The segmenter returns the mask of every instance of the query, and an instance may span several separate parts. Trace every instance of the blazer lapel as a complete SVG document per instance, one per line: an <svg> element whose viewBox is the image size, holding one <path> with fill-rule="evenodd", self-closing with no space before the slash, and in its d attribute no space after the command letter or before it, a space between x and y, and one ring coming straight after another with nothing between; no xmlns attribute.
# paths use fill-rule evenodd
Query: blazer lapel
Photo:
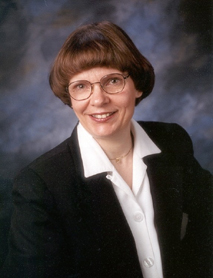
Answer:
<svg viewBox="0 0 213 278"><path fill-rule="evenodd" d="M119 202L110 181L106 179L107 173L98 174L89 178L85 178L83 172L83 168L77 137L76 128L73 132L69 145L76 171L75 183L77 198L77 205L82 225L82 233L86 233L85 234L82 240L87 242L88 250L85 250L84 257L88 255L87 262L91 261L96 272L102 277L107 273L112 276L117 272L119 278L122 272L124 277L142 277L141 271L136 249L135 242ZM86 228L87 233L84 232Z"/></svg>

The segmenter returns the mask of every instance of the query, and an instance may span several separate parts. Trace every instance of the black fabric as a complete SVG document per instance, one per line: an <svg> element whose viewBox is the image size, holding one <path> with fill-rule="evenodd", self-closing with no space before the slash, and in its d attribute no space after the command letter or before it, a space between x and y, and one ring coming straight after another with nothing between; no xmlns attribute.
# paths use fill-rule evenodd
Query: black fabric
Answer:
<svg viewBox="0 0 213 278"><path fill-rule="evenodd" d="M134 240L113 188L106 178L106 173L101 174L85 179L83 175L83 168L77 138L76 127L71 137L49 152L40 157L32 163L19 174L14 183L13 194L15 209L11 223L9 253L0 277L32 278L61 277L116 277L137 278L142 277ZM154 205L155 215L155 223L158 234L163 266L164 278L212 277L212 207L212 177L210 173L202 169L194 158L191 140L183 129L177 125L151 122L140 122L142 126L150 137L163 152L143 158L147 168ZM183 214L188 215L188 222L185 235L181 241L181 229Z"/></svg>

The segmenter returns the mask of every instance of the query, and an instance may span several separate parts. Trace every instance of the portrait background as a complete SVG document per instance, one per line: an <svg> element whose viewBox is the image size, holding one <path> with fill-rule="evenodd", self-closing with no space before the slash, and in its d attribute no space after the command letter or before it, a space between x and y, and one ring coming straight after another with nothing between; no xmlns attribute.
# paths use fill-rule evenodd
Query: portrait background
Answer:
<svg viewBox="0 0 213 278"><path fill-rule="evenodd" d="M80 25L96 21L109 20L119 25L127 32L144 56L148 58L155 68L156 78L155 87L151 95L140 103L135 112L134 119L141 120L176 122L185 128L193 140L196 157L203 167L213 172L213 126L212 63L211 59L212 49L212 8L210 0L166 0L162 1L152 0L75 0L0 0L0 128L1 132L0 141L0 184L1 204L0 225L1 229L0 238L3 247L0 252L0 263L6 251L5 239L8 232L10 214L12 209L11 200L11 192L12 180L18 171L39 155L52 148L69 136L77 121L73 111L54 96L48 85L48 76L51 65L57 53L67 36Z"/></svg>

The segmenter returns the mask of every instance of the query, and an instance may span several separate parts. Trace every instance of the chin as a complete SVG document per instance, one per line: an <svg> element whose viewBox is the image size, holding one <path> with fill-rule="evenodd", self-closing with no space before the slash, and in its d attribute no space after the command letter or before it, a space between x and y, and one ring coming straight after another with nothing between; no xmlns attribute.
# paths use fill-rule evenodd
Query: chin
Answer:
<svg viewBox="0 0 213 278"><path fill-rule="evenodd" d="M97 132L98 131L94 132L91 133L95 139L98 138L96 139L101 139L108 138L114 135L116 133L114 132L105 131Z"/></svg>

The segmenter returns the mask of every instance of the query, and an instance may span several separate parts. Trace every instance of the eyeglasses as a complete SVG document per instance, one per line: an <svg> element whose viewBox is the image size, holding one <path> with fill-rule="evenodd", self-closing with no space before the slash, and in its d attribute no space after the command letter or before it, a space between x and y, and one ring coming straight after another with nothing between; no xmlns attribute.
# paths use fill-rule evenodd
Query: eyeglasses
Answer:
<svg viewBox="0 0 213 278"><path fill-rule="evenodd" d="M116 94L120 92L124 89L126 83L126 79L130 76L129 75L125 76L119 73L113 73L102 77L99 82L90 83L89 81L85 80L80 80L72 82L68 85L67 90L72 98L78 101L80 101L85 100L89 98L93 92L93 85L99 83L102 89L108 94Z"/></svg>

